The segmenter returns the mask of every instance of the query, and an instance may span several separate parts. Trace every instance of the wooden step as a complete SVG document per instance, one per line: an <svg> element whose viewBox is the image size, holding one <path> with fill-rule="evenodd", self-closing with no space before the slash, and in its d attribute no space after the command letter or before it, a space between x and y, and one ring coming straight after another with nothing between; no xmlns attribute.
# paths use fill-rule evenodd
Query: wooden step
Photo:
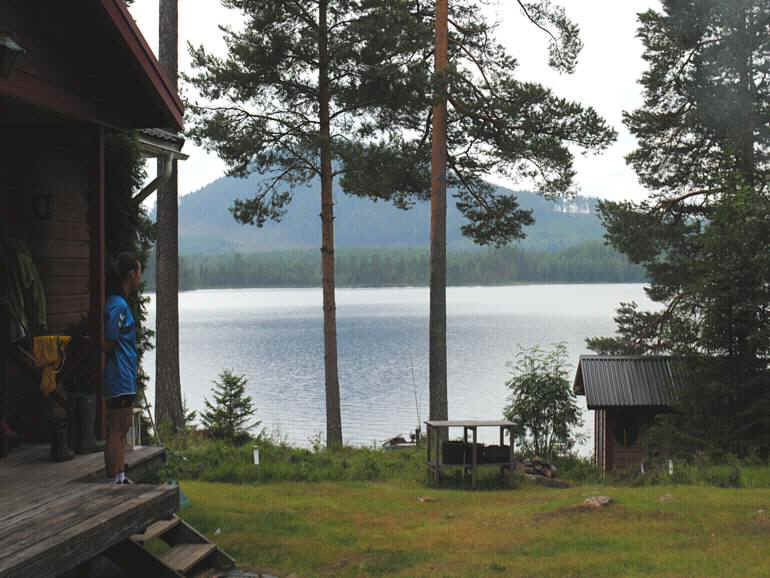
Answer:
<svg viewBox="0 0 770 578"><path fill-rule="evenodd" d="M178 572L182 573L186 573L199 562L216 550L216 544L206 543L204 544L181 544L174 547L160 557L164 563Z"/></svg>
<svg viewBox="0 0 770 578"><path fill-rule="evenodd" d="M180 523L180 519L176 516L172 516L172 518L168 520L160 520L147 527L143 534L135 534L131 536L131 540L135 542L145 543L162 536L175 527Z"/></svg>

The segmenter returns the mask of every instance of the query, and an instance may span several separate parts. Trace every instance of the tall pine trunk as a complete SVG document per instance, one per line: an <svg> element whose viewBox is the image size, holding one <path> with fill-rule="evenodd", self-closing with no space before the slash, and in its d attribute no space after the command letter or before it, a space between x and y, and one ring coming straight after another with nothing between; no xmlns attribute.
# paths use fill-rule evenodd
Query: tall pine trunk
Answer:
<svg viewBox="0 0 770 578"><path fill-rule="evenodd" d="M159 187L157 200L156 341L155 419L157 425L164 424L170 426L176 431L184 426L179 365L179 317L178 296L179 292L178 239L178 199L177 160L158 159L158 173L162 174L166 162L173 162L171 178ZM176 92L178 88L178 9L177 0L159 0L159 60L162 68Z"/></svg>
<svg viewBox="0 0 770 578"><path fill-rule="evenodd" d="M447 102L445 88L435 96L433 112L432 143L431 243L430 278L429 360L429 395L430 403L429 412L431 420L446 420L448 416L447 377L446 322L446 199L447 161L446 128ZM435 69L439 74L448 68L448 0L438 0L436 4L436 30Z"/></svg>
<svg viewBox="0 0 770 578"><path fill-rule="evenodd" d="M327 446L331 448L342 447L342 436L336 329L334 232L330 122L330 97L327 12L328 0L321 0L319 4L319 101L321 177L322 263L323 290L325 378Z"/></svg>

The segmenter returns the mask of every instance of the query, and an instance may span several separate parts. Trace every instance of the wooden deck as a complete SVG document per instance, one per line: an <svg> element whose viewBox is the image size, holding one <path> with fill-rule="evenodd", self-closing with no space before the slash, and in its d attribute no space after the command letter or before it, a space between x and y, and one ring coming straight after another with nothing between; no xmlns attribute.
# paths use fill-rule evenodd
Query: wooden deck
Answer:
<svg viewBox="0 0 770 578"><path fill-rule="evenodd" d="M12 453L0 462L0 577L41 577L54 576L73 568L138 532L142 532L153 521L169 516L178 509L178 487L139 484L118 486L105 481L102 453L79 456L70 462L56 463L47 460L48 447L35 445ZM161 464L166 453L163 448L145 447L125 453L129 474Z"/></svg>

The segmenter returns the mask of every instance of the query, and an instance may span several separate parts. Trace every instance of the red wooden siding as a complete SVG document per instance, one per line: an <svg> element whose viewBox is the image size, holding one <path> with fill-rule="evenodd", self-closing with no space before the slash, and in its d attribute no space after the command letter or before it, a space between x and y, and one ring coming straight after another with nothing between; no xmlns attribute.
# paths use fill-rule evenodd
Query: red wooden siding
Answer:
<svg viewBox="0 0 770 578"><path fill-rule="evenodd" d="M91 186L89 157L93 159L91 139L85 133L62 128L9 129L18 145L12 155L12 161L6 165L11 186L1 192L7 207L9 235L27 242L38 267L47 295L49 332L54 333L62 332L89 314L89 233L87 196ZM53 200L53 214L49 220L41 220L33 210L34 198L49 195Z"/></svg>

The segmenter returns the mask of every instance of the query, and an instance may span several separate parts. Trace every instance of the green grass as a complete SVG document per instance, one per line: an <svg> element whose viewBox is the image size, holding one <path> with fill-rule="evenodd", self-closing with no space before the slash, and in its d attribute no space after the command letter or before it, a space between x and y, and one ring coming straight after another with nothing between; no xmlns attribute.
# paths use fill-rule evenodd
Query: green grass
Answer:
<svg viewBox="0 0 770 578"><path fill-rule="evenodd" d="M364 482L276 483L258 485L182 482L182 488L193 503L181 515L210 537L218 528L217 543L236 557L242 567L285 574L294 572L301 576L686 576L770 576L770 490L675 486L620 487L587 485L560 490L525 485L519 489L476 492L453 489L430 489L413 481ZM586 495L609 494L615 503L597 512L580 507ZM429 497L436 501L420 502L419 497Z"/></svg>

